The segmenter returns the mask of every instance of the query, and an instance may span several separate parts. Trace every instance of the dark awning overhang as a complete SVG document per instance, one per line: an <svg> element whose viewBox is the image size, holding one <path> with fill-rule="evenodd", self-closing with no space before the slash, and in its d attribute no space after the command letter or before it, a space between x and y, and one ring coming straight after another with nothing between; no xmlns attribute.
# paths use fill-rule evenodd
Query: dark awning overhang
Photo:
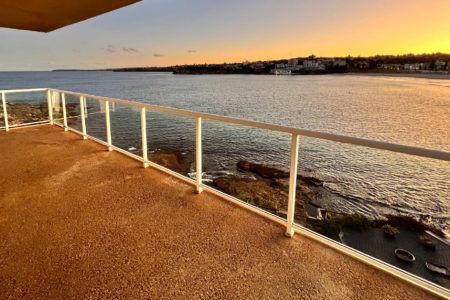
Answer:
<svg viewBox="0 0 450 300"><path fill-rule="evenodd" d="M140 1L142 0L0 0L0 27L12 28L17 29L44 32L49 32L99 15Z"/></svg>

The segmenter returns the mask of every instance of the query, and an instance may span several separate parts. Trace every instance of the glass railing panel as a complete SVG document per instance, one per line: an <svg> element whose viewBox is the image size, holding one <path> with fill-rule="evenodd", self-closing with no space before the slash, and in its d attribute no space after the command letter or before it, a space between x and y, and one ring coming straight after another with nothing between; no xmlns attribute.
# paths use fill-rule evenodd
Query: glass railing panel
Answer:
<svg viewBox="0 0 450 300"><path fill-rule="evenodd" d="M185 176L195 177L195 119L190 117L186 117L173 114L155 112L147 110L146 114L147 126L148 156L149 160Z"/></svg>
<svg viewBox="0 0 450 300"><path fill-rule="evenodd" d="M203 180L205 184L250 204L258 207L286 219L288 201L289 183L290 135L249 127L207 120L203 120Z"/></svg>
<svg viewBox="0 0 450 300"><path fill-rule="evenodd" d="M120 105L110 101L110 115L112 138L112 144L117 147L142 157L141 127L140 118L140 108L128 106Z"/></svg>
<svg viewBox="0 0 450 300"><path fill-rule="evenodd" d="M63 125L63 117L64 119L63 111L62 94L57 92L54 92L50 94L52 95L51 96L52 114L54 123L59 125Z"/></svg>
<svg viewBox="0 0 450 300"><path fill-rule="evenodd" d="M9 93L5 93L6 100L6 104L9 122L9 126L12 127L19 125L29 124L48 120L48 110L47 93L44 91L40 92L31 92ZM2 111L1 110L3 116L3 109Z"/></svg>
<svg viewBox="0 0 450 300"><path fill-rule="evenodd" d="M449 288L444 277L427 269L426 262L450 266L450 247L447 238L450 227L450 163L426 158L309 138L301 138L299 157L299 177L297 199L306 203L305 210L308 216L306 226L300 219L295 222L337 241L425 279ZM394 249L403 249L415 256L415 262L406 262L397 256Z"/></svg>
<svg viewBox="0 0 450 300"><path fill-rule="evenodd" d="M70 94L65 93L66 110L66 114L68 127L72 128L78 131L82 132L82 124L81 115L80 102L80 98L81 97Z"/></svg>
<svg viewBox="0 0 450 300"><path fill-rule="evenodd" d="M105 107L105 102L93 98L85 97L85 112L86 130L87 134L101 140L105 142L107 141L106 136Z"/></svg>

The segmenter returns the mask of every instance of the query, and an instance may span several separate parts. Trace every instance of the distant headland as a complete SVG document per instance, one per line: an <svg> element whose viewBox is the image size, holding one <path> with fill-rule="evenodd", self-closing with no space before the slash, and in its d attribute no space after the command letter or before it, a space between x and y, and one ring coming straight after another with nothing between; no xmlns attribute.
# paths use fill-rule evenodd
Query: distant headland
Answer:
<svg viewBox="0 0 450 300"><path fill-rule="evenodd" d="M286 59L262 61L215 64L205 64L179 65L163 67L137 67L115 68L92 70L62 69L52 71L102 71L125 72L171 72L175 74L245 74L266 75L270 74L277 75L305 75L322 74L345 73L380 73L403 74L438 74L445 75L450 74L450 54L438 53L429 54L381 55L366 57L354 57L350 56L344 57L317 57L313 55L306 57L301 57Z"/></svg>

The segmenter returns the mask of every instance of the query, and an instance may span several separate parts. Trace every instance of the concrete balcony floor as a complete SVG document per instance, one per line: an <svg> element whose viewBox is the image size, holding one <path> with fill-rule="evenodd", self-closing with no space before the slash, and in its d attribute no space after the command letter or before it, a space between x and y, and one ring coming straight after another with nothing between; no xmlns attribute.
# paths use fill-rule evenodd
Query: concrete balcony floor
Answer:
<svg viewBox="0 0 450 300"><path fill-rule="evenodd" d="M58 299L109 298L184 298L309 299L433 299L434 297L385 273L363 264L302 236L297 235L291 239L284 237L284 228L265 219L207 193L196 195L193 187L154 169L143 169L140 163L116 152L107 152L105 147L91 141L84 141L76 134L62 131L59 127L47 125L0 132L0 298Z"/></svg>

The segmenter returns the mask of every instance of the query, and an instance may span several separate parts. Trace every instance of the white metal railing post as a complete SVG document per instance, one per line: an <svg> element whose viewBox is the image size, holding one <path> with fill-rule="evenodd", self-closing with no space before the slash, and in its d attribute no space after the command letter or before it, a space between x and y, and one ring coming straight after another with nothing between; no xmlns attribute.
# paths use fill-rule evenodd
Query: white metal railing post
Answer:
<svg viewBox="0 0 450 300"><path fill-rule="evenodd" d="M109 105L109 101L105 101L105 115L106 127L107 143L108 147L108 151L112 151L112 146L111 131L110 116Z"/></svg>
<svg viewBox="0 0 450 300"><path fill-rule="evenodd" d="M6 103L6 99L5 92L2 92L2 100L3 112L5 128L6 131L9 131L9 126L7 110Z"/></svg>
<svg viewBox="0 0 450 300"><path fill-rule="evenodd" d="M203 190L202 186L202 118L197 116L196 121L196 192L200 194Z"/></svg>
<svg viewBox="0 0 450 300"><path fill-rule="evenodd" d="M85 116L85 103L84 96L80 96L80 107L81 117L82 129L83 139L87 139L86 125Z"/></svg>
<svg viewBox="0 0 450 300"><path fill-rule="evenodd" d="M52 126L53 124L53 114L52 101L53 93L50 89L48 90L47 91L47 95L48 109L49 121Z"/></svg>
<svg viewBox="0 0 450 300"><path fill-rule="evenodd" d="M67 117L66 112L66 108L65 93L62 93L61 97L63 110L63 119L64 131L68 131Z"/></svg>
<svg viewBox="0 0 450 300"><path fill-rule="evenodd" d="M86 96L83 97L84 105L84 113L86 120L88 117L88 109Z"/></svg>
<svg viewBox="0 0 450 300"><path fill-rule="evenodd" d="M142 146L143 166L145 168L149 167L148 160L147 141L147 137L146 118L146 109L147 108L143 107L141 109L141 128Z"/></svg>
<svg viewBox="0 0 450 300"><path fill-rule="evenodd" d="M295 231L293 226L294 224L295 208L296 196L296 192L298 165L299 136L296 134L292 134L291 147L290 152L291 150L290 161L290 172L289 191L287 221L286 236L291 237L293 236Z"/></svg>

